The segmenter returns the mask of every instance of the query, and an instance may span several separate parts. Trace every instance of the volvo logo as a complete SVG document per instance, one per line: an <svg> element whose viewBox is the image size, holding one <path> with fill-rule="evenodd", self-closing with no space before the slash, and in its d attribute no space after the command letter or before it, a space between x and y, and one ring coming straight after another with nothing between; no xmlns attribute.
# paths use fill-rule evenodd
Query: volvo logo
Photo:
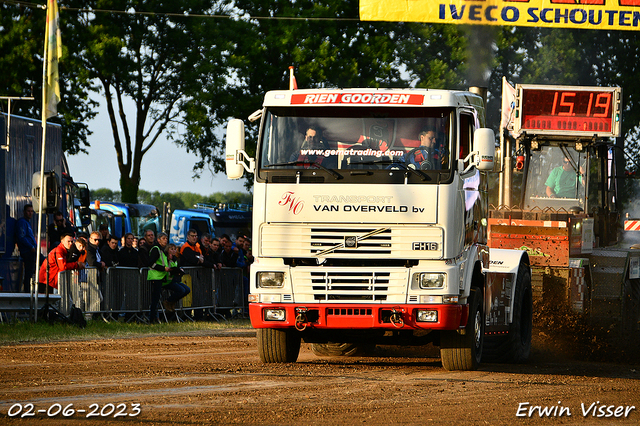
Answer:
<svg viewBox="0 0 640 426"><path fill-rule="evenodd" d="M344 247L347 248L357 248L357 237L355 236L346 236L344 240Z"/></svg>

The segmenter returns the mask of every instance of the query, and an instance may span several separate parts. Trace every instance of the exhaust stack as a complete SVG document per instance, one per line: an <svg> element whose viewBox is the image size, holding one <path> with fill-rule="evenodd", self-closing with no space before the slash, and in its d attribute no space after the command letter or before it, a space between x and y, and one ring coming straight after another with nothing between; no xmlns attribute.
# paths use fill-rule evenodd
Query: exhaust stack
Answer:
<svg viewBox="0 0 640 426"><path fill-rule="evenodd" d="M470 92L478 95L482 97L482 98L486 109L487 100L487 96L488 88L486 87L474 86L470 86L468 90Z"/></svg>

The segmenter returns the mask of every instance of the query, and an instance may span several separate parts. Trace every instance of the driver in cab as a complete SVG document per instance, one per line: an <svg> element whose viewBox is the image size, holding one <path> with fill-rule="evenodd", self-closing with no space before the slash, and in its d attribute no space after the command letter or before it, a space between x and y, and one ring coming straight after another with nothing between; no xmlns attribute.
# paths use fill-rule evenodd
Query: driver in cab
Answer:
<svg viewBox="0 0 640 426"><path fill-rule="evenodd" d="M405 161L409 167L413 167L422 170L441 170L441 157L440 152L436 147L436 133L434 128L425 128L419 134L420 147L415 148L405 157Z"/></svg>
<svg viewBox="0 0 640 426"><path fill-rule="evenodd" d="M559 166L553 169L545 183L546 187L546 195L551 198L576 198L578 181L583 185L584 170L580 167L579 175L576 171L569 158L564 157L562 166Z"/></svg>

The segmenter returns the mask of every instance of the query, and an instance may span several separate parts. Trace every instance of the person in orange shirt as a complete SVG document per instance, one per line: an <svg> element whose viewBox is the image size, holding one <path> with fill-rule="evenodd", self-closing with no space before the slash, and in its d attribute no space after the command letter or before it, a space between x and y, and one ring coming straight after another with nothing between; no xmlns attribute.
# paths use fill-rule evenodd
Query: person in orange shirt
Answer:
<svg viewBox="0 0 640 426"><path fill-rule="evenodd" d="M196 230L190 229L187 234L187 240L180 249L180 266L202 266L204 262L204 257L199 245L198 244L198 235Z"/></svg>
<svg viewBox="0 0 640 426"><path fill-rule="evenodd" d="M38 278L40 292L44 292L46 284L54 288L58 289L58 272L66 270L79 269L83 269L85 266L83 262L67 262L67 255L74 242L73 234L66 233L61 236L61 240L60 244L50 251L45 262L43 262L40 268ZM47 272L48 274L48 281L47 278ZM47 266L49 270L47 271Z"/></svg>

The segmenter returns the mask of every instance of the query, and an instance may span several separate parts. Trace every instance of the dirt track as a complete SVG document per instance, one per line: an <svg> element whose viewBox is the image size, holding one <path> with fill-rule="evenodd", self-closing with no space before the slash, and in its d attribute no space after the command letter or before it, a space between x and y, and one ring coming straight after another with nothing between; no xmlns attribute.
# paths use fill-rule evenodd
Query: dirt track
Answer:
<svg viewBox="0 0 640 426"><path fill-rule="evenodd" d="M284 365L262 365L258 358L253 330L217 331L190 335L150 336L125 339L0 346L0 424L136 424L153 425L188 424L300 425L305 423L338 425L349 424L393 425L398 424L528 424L544 422L548 424L611 424L617 413L621 413L615 424L640 424L640 364L614 364L577 361L554 351L537 338L531 363L523 365L484 364L478 372L446 372L433 348L401 352L379 347L378 357L344 358L318 358L304 345L297 363ZM602 417L582 414L593 404L610 406L611 417ZM63 417L56 404L76 410L88 410ZM35 417L8 417L9 409L14 414L28 412L32 403ZM538 408L528 417L533 405L552 411L541 419ZM120 416L135 413L137 403L141 412L136 416Z"/></svg>

